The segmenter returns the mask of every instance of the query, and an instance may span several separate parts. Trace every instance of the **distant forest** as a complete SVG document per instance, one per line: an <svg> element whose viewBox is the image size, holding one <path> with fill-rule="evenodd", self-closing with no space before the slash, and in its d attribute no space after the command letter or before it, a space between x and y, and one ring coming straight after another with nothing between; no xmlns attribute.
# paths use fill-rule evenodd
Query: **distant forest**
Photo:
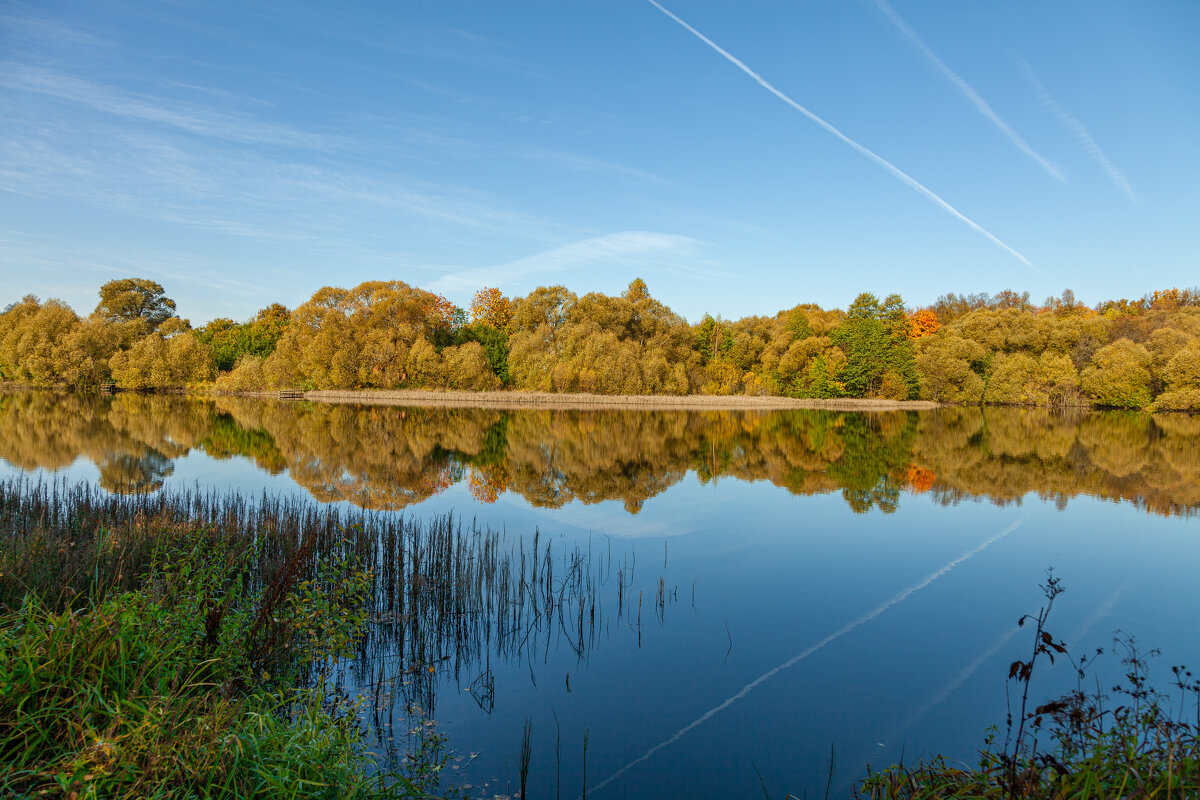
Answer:
<svg viewBox="0 0 1200 800"><path fill-rule="evenodd" d="M495 288L480 289L466 310L440 296L398 281L368 282L350 289L324 287L293 311L273 303L246 322L218 318L197 329L178 316L160 284L132 277L103 284L96 309L86 319L60 301L27 296L0 312L0 381L34 387L91 390L104 383L135 390L191 389L242 392L270 389L433 388L629 394L781 395L800 398L927 399L946 403L1108 407L1200 411L1200 290L1174 288L1086 307L1068 290L1037 305L1027 293L944 295L928 308L908 308L899 295L860 294L845 311L803 304L772 314L730 321L708 315L694 325L652 297L640 278L617 297L592 292L581 297L561 286L540 287L524 297L508 298Z"/></svg>

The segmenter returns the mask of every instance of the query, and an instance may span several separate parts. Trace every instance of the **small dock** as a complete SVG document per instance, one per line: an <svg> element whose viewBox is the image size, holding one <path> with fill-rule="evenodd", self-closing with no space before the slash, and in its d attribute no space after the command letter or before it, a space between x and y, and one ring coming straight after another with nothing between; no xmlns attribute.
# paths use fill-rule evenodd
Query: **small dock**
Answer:
<svg viewBox="0 0 1200 800"><path fill-rule="evenodd" d="M102 383L98 385L99 395L111 395L115 393L116 387L115 383Z"/></svg>
<svg viewBox="0 0 1200 800"><path fill-rule="evenodd" d="M305 397L305 392L302 390L289 389L279 390L279 399L284 400L303 400Z"/></svg>

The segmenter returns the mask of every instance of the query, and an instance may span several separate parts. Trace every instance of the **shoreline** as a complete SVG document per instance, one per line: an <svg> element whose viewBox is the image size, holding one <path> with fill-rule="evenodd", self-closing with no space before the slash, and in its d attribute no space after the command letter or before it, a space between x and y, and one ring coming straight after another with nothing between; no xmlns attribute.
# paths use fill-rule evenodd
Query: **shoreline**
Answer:
<svg viewBox="0 0 1200 800"><path fill-rule="evenodd" d="M861 411L929 410L944 407L944 403L922 400L903 401L863 398L793 398L781 396L712 395L607 395L581 393L559 393L516 390L480 391L426 389L293 390L222 391L213 389L211 385L153 393L216 397L246 397L340 404L463 408L474 407L508 409L578 409L717 410L824 410ZM0 392L39 392L78 393L63 387L39 388L8 382L0 382Z"/></svg>
<svg viewBox="0 0 1200 800"><path fill-rule="evenodd" d="M930 401L900 401L880 399L843 398L835 399L803 399L771 396L661 395L605 395L516 391L363 390L313 390L302 393L302 398L309 401L336 404L395 405L437 407L538 408L573 409L636 408L671 410L759 410L808 409L862 411L922 410L938 408L940 404ZM279 396L278 392L264 393L260 396Z"/></svg>

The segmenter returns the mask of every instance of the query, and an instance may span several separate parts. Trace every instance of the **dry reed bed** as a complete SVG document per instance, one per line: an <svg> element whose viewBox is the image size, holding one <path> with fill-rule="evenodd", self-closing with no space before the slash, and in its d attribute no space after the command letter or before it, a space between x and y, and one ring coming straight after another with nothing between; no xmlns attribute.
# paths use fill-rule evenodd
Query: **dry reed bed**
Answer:
<svg viewBox="0 0 1200 800"><path fill-rule="evenodd" d="M608 395L514 391L494 391L370 390L363 391L341 390L313 390L304 393L304 399L318 402L443 407L534 408L590 409L595 408L636 408L674 410L705 409L728 410L819 409L859 411L937 408L939 404L927 401L899 401L879 399L800 399L774 396L648 395Z"/></svg>

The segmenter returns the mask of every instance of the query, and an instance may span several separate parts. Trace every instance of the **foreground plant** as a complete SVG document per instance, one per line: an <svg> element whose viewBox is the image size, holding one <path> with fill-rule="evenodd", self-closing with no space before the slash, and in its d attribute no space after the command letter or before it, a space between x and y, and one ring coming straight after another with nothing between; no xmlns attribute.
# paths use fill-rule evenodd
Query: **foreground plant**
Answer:
<svg viewBox="0 0 1200 800"><path fill-rule="evenodd" d="M1124 680L1112 687L1111 692L1083 690L1083 682L1095 661L1084 656L1074 663L1078 678L1076 690L1028 711L1030 680L1043 656L1053 662L1055 654L1070 658L1065 646L1044 628L1055 598L1064 590L1051 570L1043 590L1048 602L1036 614L1023 616L1018 624L1033 622L1034 639L1030 660L1012 662L1008 678L1020 686L1020 704L1015 721L1010 711L1005 740L999 747L996 729L990 730L977 769L951 763L942 756L911 766L901 764L868 774L861 787L861 794L874 800L911 800L941 798L1183 798L1200 796L1200 681L1183 666L1172 667L1174 694L1164 694L1150 685L1150 661L1159 651L1140 652L1133 637L1118 635L1113 642L1124 669Z"/></svg>
<svg viewBox="0 0 1200 800"><path fill-rule="evenodd" d="M257 546L231 541L201 527L178 537L152 538L136 549L139 558L117 558L115 569L97 552L92 559L92 584L85 594L69 590L75 579L62 573L56 586L49 571L27 564L22 571L24 592L17 607L0 605L0 797L135 798L199 797L203 798L268 797L320 798L429 797L438 784L379 769L363 738L353 704L334 689L340 660L351 655L363 631L369 573L350 555L317 556L307 538L264 574ZM3 530L1 563L14 564L13 555L60 554L61 549L41 546L53 538L35 527L29 531ZM439 757L443 754L417 750L413 760Z"/></svg>

